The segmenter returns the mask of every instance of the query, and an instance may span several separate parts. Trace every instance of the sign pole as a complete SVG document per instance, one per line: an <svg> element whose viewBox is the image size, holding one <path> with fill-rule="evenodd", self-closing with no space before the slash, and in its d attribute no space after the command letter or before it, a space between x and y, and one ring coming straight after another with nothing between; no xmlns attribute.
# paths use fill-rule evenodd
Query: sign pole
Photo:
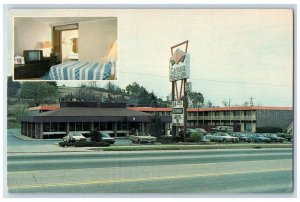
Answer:
<svg viewBox="0 0 300 202"><path fill-rule="evenodd" d="M178 135L178 130L180 126L183 127L183 139L185 143L187 140L187 108L188 104L187 97L187 79L190 75L190 58L187 52L188 44L188 40L171 47L171 57L169 62L170 72L170 76L169 78L172 83L172 133L173 137ZM181 45L185 45L185 51L178 49L175 52L172 50ZM177 81L181 81L179 92L178 88Z"/></svg>
<svg viewBox="0 0 300 202"><path fill-rule="evenodd" d="M183 80L184 84L184 91L183 102L184 118L184 142L188 141L187 140L187 103L188 105L187 99L186 84L186 80L188 79L185 79Z"/></svg>

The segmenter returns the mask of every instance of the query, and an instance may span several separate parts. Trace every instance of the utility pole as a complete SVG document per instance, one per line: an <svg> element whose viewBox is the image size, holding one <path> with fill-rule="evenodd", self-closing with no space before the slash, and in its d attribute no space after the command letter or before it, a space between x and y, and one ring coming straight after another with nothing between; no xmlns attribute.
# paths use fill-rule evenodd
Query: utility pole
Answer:
<svg viewBox="0 0 300 202"><path fill-rule="evenodd" d="M254 99L251 95L250 102L250 106L254 106Z"/></svg>

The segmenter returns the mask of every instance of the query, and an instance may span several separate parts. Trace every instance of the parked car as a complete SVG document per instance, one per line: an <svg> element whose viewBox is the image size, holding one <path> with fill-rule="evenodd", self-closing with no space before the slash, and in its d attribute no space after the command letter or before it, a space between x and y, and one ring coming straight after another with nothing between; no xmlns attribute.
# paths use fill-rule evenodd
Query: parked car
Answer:
<svg viewBox="0 0 300 202"><path fill-rule="evenodd" d="M258 143L263 142L270 143L271 141L271 139L263 136L262 134L254 134L252 135L251 136L251 140L254 142Z"/></svg>
<svg viewBox="0 0 300 202"><path fill-rule="evenodd" d="M98 131L92 136L91 137L91 141L104 142L106 142L110 144L114 144L115 143L115 139L110 136L108 132L104 131Z"/></svg>
<svg viewBox="0 0 300 202"><path fill-rule="evenodd" d="M203 134L206 134L207 132L205 129L201 128L195 128L195 131L199 132Z"/></svg>
<svg viewBox="0 0 300 202"><path fill-rule="evenodd" d="M214 132L233 132L233 127L231 126L218 126L214 128L212 128L210 129Z"/></svg>
<svg viewBox="0 0 300 202"><path fill-rule="evenodd" d="M251 142L251 138L246 135L246 134L239 132L230 134L231 136L236 137L238 138L239 142Z"/></svg>
<svg viewBox="0 0 300 202"><path fill-rule="evenodd" d="M238 138L236 137L230 136L229 134L225 133L215 133L211 135L206 135L206 138L210 140L210 141L219 142L238 142Z"/></svg>
<svg viewBox="0 0 300 202"><path fill-rule="evenodd" d="M81 132L75 131L77 132L70 132L66 135L68 136L63 137L63 141L66 142L86 142L86 137L83 136Z"/></svg>
<svg viewBox="0 0 300 202"><path fill-rule="evenodd" d="M287 133L277 133L277 136L280 137L284 138L289 141L292 141L293 137L293 134Z"/></svg>
<svg viewBox="0 0 300 202"><path fill-rule="evenodd" d="M286 141L286 139L282 137L278 137L277 134L267 134L266 137L269 138L270 138L271 142L281 142L281 143L285 141Z"/></svg>
<svg viewBox="0 0 300 202"><path fill-rule="evenodd" d="M131 143L153 143L157 141L157 138L153 136L149 135L151 134L141 133L135 133L137 134L129 135L129 139L133 142Z"/></svg>

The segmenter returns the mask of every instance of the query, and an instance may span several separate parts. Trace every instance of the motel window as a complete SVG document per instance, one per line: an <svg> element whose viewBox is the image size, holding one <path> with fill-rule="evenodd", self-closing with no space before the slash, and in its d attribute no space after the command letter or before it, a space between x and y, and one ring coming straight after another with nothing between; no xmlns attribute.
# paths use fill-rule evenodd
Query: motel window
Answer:
<svg viewBox="0 0 300 202"><path fill-rule="evenodd" d="M251 116L251 111L244 111L244 116Z"/></svg>
<svg viewBox="0 0 300 202"><path fill-rule="evenodd" d="M59 123L59 131L66 131L66 123Z"/></svg>
<svg viewBox="0 0 300 202"><path fill-rule="evenodd" d="M33 134L35 134L35 123L31 123L32 127L31 129L32 129Z"/></svg>
<svg viewBox="0 0 300 202"><path fill-rule="evenodd" d="M225 111L224 114L224 116L230 116L230 112L229 111Z"/></svg>
<svg viewBox="0 0 300 202"><path fill-rule="evenodd" d="M215 111L215 116L220 116L220 112L218 110L216 113Z"/></svg>
<svg viewBox="0 0 300 202"><path fill-rule="evenodd" d="M76 122L76 131L82 131L82 122Z"/></svg>
<svg viewBox="0 0 300 202"><path fill-rule="evenodd" d="M106 122L102 122L101 124L100 122L100 131L104 131L107 130L107 126L106 128L107 123Z"/></svg>
<svg viewBox="0 0 300 202"><path fill-rule="evenodd" d="M113 130L113 123L111 122L107 122L107 130Z"/></svg>
<svg viewBox="0 0 300 202"><path fill-rule="evenodd" d="M44 123L43 124L43 131L46 132L50 132L50 123L48 122Z"/></svg>
<svg viewBox="0 0 300 202"><path fill-rule="evenodd" d="M82 126L83 124L83 131L90 131L90 123L88 122L83 122ZM95 124L94 127L95 129Z"/></svg>
<svg viewBox="0 0 300 202"><path fill-rule="evenodd" d="M51 130L50 128L51 132L57 132L58 130L58 123L56 122L52 122L51 125Z"/></svg>
<svg viewBox="0 0 300 202"><path fill-rule="evenodd" d="M128 130L128 123L126 122L122 122L122 129L120 130Z"/></svg>
<svg viewBox="0 0 300 202"><path fill-rule="evenodd" d="M117 122L117 130L121 130L122 128L122 122Z"/></svg>
<svg viewBox="0 0 300 202"><path fill-rule="evenodd" d="M75 122L70 122L69 125L69 131L75 131Z"/></svg>
<svg viewBox="0 0 300 202"><path fill-rule="evenodd" d="M240 111L235 111L233 112L234 116L240 116Z"/></svg>
<svg viewBox="0 0 300 202"><path fill-rule="evenodd" d="M93 123L94 125L94 130L99 131L100 127L99 126L99 122L95 122Z"/></svg>

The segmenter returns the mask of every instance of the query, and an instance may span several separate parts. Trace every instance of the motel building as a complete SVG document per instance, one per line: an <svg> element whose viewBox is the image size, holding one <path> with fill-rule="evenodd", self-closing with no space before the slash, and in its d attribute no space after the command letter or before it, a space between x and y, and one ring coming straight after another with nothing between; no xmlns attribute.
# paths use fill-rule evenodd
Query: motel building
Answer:
<svg viewBox="0 0 300 202"><path fill-rule="evenodd" d="M63 102L58 106L42 106L30 108L27 116L17 118L21 123L21 134L27 136L38 139L57 138L61 138L66 135L69 131L81 131L87 133L92 130L109 131L115 137L123 137L128 135L130 130L134 130L145 133L149 132L149 126L152 118L155 114L159 115L164 126L164 133L171 129L171 108L134 107L126 107L126 103L106 103L84 102ZM233 126L235 131L242 131L255 132L258 127L279 127L283 129L287 128L293 120L293 107L273 107L249 106L247 107L231 107L209 108L187 108L187 127L192 128L201 127L209 131L212 127L224 125Z"/></svg>
<svg viewBox="0 0 300 202"><path fill-rule="evenodd" d="M107 103L85 102L63 102L58 106L42 106L30 108L27 116L17 118L21 121L21 134L30 137L38 139L61 138L66 135L70 131L81 131L84 133L88 133L93 130L107 131L113 133L112 136L126 136L130 130L134 129L140 132L147 132L152 115L147 113L129 109L126 108L126 104L120 103Z"/></svg>
<svg viewBox="0 0 300 202"><path fill-rule="evenodd" d="M207 108L187 108L187 127L191 128L195 128L200 127L210 131L210 128L226 125L229 126L233 126L235 132L239 131L256 132L256 128L261 127L277 127L285 129L290 125L293 120L293 107L274 107L252 106L247 106L245 107L229 107ZM161 108L139 107L134 107L130 109L142 112L146 112L152 114L157 114L163 117L171 117L172 108ZM171 128L171 122L170 124L165 128Z"/></svg>

